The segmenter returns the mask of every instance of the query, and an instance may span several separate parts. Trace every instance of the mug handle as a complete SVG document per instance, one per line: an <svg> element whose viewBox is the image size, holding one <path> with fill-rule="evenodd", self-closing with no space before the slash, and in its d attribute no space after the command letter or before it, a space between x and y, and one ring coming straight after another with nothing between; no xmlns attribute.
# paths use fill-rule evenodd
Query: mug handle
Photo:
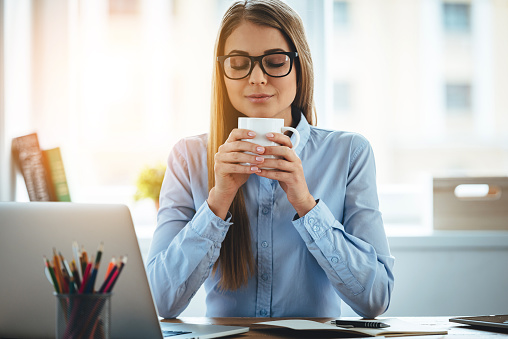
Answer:
<svg viewBox="0 0 508 339"><path fill-rule="evenodd" d="M295 136L295 145L293 145L292 149L295 149L298 145L300 141L300 135L298 131L295 128L291 127L282 127L281 130L283 132L288 131L286 130L292 131Z"/></svg>

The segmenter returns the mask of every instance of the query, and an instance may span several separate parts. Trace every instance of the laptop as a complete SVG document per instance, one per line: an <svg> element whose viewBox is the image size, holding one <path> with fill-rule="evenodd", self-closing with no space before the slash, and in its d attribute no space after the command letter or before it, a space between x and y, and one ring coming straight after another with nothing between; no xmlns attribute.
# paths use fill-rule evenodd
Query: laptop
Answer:
<svg viewBox="0 0 508 339"><path fill-rule="evenodd" d="M508 315L486 315L484 316L474 316L458 317L449 319L450 322L454 322L474 326L485 328L500 329L508 330Z"/></svg>
<svg viewBox="0 0 508 339"><path fill-rule="evenodd" d="M126 205L103 204L84 204L57 202L32 202L28 203L0 202L0 337L21 338L44 338L55 337L56 312L56 299L53 287L46 278L44 267L43 256L51 257L54 246L68 261L72 260L72 244L75 240L88 251L89 255L94 255L100 243L104 244L101 264L97 277L96 288L102 283L109 260L113 257L127 256L128 261L114 287L111 302L111 337L116 338L158 338L169 337L177 339L182 338L213 338L248 332L248 327L212 325L175 324L160 322L147 278L129 209Z"/></svg>

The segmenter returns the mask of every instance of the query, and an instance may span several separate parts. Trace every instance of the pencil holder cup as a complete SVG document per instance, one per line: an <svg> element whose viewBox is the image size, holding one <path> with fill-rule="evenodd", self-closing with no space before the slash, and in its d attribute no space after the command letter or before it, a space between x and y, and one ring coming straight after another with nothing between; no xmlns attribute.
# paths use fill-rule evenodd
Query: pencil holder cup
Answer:
<svg viewBox="0 0 508 339"><path fill-rule="evenodd" d="M111 309L111 293L95 293L93 294L55 294L57 298L56 338L60 339L81 338L91 338L110 339Z"/></svg>

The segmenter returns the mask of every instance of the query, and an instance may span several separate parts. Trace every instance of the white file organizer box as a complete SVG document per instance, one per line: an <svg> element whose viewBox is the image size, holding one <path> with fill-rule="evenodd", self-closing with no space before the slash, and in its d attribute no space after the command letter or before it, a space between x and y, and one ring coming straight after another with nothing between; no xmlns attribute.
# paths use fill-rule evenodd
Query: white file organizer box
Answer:
<svg viewBox="0 0 508 339"><path fill-rule="evenodd" d="M452 178L433 178L433 226L435 230L508 230L508 177L456 177Z"/></svg>

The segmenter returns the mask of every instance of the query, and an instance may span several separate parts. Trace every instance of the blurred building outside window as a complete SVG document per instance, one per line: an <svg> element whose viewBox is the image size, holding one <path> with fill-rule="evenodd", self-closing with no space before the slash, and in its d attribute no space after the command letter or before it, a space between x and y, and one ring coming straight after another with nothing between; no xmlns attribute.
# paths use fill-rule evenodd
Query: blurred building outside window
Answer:
<svg viewBox="0 0 508 339"><path fill-rule="evenodd" d="M165 161L174 143L184 137L208 132L213 48L220 19L231 1L141 0L70 0L66 2L20 0L15 2L4 2L5 30L5 121L9 129L5 139L37 131L43 148L61 146L73 200L77 202L113 202L129 204L139 230L149 235L155 225L155 212L151 201L134 202L135 180L143 167ZM508 75L508 45L508 8L496 0L446 1L431 0L377 1L287 0L302 16L311 48L316 75L315 90L319 127L358 132L369 138L375 152L381 208L389 233L427 232L431 216L430 178L437 175L508 175ZM27 200L23 181L18 177L17 200Z"/></svg>

